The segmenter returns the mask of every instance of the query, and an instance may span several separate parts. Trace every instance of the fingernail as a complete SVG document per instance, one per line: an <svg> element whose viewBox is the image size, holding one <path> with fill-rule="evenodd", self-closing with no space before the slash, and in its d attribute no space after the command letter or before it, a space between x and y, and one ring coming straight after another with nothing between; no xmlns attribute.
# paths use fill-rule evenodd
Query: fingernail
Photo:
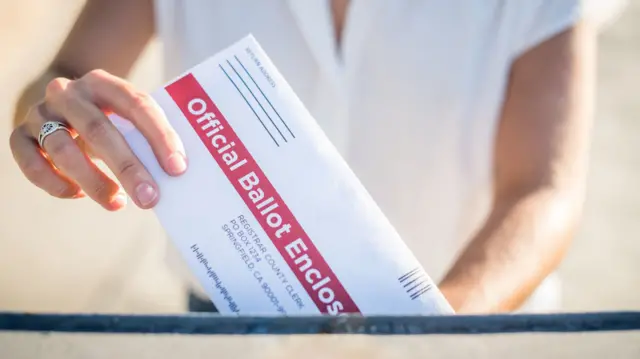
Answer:
<svg viewBox="0 0 640 359"><path fill-rule="evenodd" d="M122 193L117 193L112 199L110 203L111 207L115 209L119 209L125 206L127 202L127 198L126 194Z"/></svg>
<svg viewBox="0 0 640 359"><path fill-rule="evenodd" d="M187 164L185 156L181 153L175 151L168 159L168 171L173 175L179 175L185 172L187 168Z"/></svg>
<svg viewBox="0 0 640 359"><path fill-rule="evenodd" d="M136 188L136 196L138 200L142 206L148 206L154 202L158 195L156 190L152 186L147 183L140 183Z"/></svg>

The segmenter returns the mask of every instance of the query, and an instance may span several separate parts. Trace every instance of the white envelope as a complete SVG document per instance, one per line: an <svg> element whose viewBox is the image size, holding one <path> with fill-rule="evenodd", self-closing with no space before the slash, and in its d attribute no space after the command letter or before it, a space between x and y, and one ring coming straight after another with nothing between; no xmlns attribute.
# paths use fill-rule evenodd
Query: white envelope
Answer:
<svg viewBox="0 0 640 359"><path fill-rule="evenodd" d="M259 315L301 315L359 313L366 315L424 315L449 314L453 311L436 286L287 83L252 36L247 37L190 70L152 95L184 142L190 168L181 177L171 177L163 172L146 141L136 129L112 115L129 144L160 185L161 198L154 210L163 226L201 284L222 314Z"/></svg>

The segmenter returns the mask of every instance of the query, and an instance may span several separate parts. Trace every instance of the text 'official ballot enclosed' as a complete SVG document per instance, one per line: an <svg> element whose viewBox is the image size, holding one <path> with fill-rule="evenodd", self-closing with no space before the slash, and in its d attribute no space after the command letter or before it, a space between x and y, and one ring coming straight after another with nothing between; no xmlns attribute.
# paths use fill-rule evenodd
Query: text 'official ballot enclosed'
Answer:
<svg viewBox="0 0 640 359"><path fill-rule="evenodd" d="M154 211L191 270L222 314L257 315L301 315L357 313L364 315L428 315L451 314L452 310L436 286L307 110L252 36L248 36L185 73L152 95L184 143L190 167L181 177L171 177L163 172L146 140L131 124L116 116L110 117L158 183L161 197Z"/></svg>

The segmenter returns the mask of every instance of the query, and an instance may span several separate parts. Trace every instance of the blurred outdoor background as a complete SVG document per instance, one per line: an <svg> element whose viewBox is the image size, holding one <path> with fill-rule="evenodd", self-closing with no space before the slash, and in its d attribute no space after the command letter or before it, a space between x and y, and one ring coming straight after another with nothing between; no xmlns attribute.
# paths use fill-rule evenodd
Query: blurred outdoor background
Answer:
<svg viewBox="0 0 640 359"><path fill-rule="evenodd" d="M67 312L184 312L184 298L179 282L165 267L164 254L167 242L153 214L130 208L120 213L107 213L89 200L65 201L50 198L27 182L13 163L8 145L13 105L19 90L46 65L71 25L83 1L0 0L0 122L0 242L0 310ZM580 311L640 309L640 140L640 2L633 0L623 17L603 34L600 49L598 107L588 198L582 229L561 270L564 281L564 310ZM158 44L153 44L138 65L132 78L142 89L152 89L159 85Z"/></svg>
<svg viewBox="0 0 640 359"><path fill-rule="evenodd" d="M167 242L153 214L130 208L120 213L107 213L89 200L65 201L50 198L27 182L13 163L8 145L13 105L19 90L45 66L64 37L84 0L0 0L0 311L93 312L124 313L175 313L184 311L185 301L180 283L165 266L164 255ZM564 311L640 310L640 140L640 64L640 0L631 0L626 14L601 36L599 71L598 108L587 205L581 231L561 269L564 282ZM489 336L365 337L360 336L264 337L246 337L47 335L16 333L0 333L0 358L150 358L199 356L293 358L303 353L310 358L349 358L416 357L497 358L640 357L640 337L636 333L496 335ZM160 85L159 73L158 44L152 44L134 72L132 79L141 88L150 90Z"/></svg>

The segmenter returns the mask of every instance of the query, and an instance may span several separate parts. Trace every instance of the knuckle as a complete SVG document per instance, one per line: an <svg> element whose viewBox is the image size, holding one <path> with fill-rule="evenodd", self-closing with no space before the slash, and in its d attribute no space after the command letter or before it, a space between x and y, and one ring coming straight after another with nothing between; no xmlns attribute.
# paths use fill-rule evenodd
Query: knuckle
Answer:
<svg viewBox="0 0 640 359"><path fill-rule="evenodd" d="M67 102L74 101L80 98L91 98L92 92L92 84L84 81L77 80L72 82L68 85L68 89L65 94L66 96Z"/></svg>
<svg viewBox="0 0 640 359"><path fill-rule="evenodd" d="M108 77L108 73L104 70L100 69L95 69L90 71L82 77L82 80L90 83L103 81Z"/></svg>
<svg viewBox="0 0 640 359"><path fill-rule="evenodd" d="M94 197L99 198L108 198L111 194L111 186L104 180L98 180L93 183L92 184L90 188L90 192L93 193Z"/></svg>
<svg viewBox="0 0 640 359"><path fill-rule="evenodd" d="M64 184L63 185L59 185L53 188L49 191L49 194L55 197L60 198L68 198L72 197L77 193L76 189L71 186Z"/></svg>
<svg viewBox="0 0 640 359"><path fill-rule="evenodd" d="M139 167L138 162L132 159L128 159L123 161L118 165L117 170L117 176L120 177L131 177L135 176L135 174L139 173Z"/></svg>
<svg viewBox="0 0 640 359"><path fill-rule="evenodd" d="M83 135L86 139L88 143L93 143L99 141L109 135L109 124L101 118L94 118L86 121Z"/></svg>
<svg viewBox="0 0 640 359"><path fill-rule="evenodd" d="M55 97L59 96L64 93L70 81L70 80L63 78L59 77L50 81L47 85L45 91L45 97Z"/></svg>
<svg viewBox="0 0 640 359"><path fill-rule="evenodd" d="M55 93L47 93L44 103L41 104L39 110L40 117L47 119L60 116L65 113L71 108L77 105L78 101L83 97L86 90L78 81L72 81L65 85L64 89Z"/></svg>
<svg viewBox="0 0 640 359"><path fill-rule="evenodd" d="M146 93L142 92L133 92L131 97L131 101L130 110L132 114L132 118L139 114L143 114L148 112L151 108L152 101L150 95Z"/></svg>

